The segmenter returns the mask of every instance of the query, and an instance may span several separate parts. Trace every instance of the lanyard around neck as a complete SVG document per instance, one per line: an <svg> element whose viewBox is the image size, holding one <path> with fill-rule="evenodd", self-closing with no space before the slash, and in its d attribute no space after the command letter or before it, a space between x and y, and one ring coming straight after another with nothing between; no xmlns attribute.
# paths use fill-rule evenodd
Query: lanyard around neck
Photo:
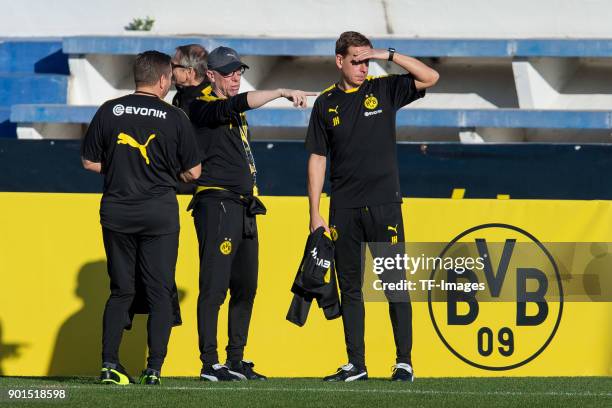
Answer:
<svg viewBox="0 0 612 408"><path fill-rule="evenodd" d="M244 148L246 157L253 180L254 185L253 192L254 196L258 195L257 180L257 173L254 156L250 147L250 144L247 137L248 135L248 128L246 122L245 114L241 112L238 116L239 121L238 126L240 134L243 147Z"/></svg>

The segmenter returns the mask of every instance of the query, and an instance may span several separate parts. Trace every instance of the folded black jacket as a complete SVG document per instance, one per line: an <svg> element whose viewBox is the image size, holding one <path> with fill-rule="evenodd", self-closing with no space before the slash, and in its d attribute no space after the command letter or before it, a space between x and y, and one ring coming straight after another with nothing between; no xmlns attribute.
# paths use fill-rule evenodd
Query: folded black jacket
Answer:
<svg viewBox="0 0 612 408"><path fill-rule="evenodd" d="M308 236L303 257L292 286L291 290L294 294L286 319L300 327L304 325L307 319L312 300L316 299L318 306L323 309L325 317L329 320L341 317L340 305L336 281L336 276L334 258L334 246L332 241L325 233L324 227L320 227Z"/></svg>
<svg viewBox="0 0 612 408"><path fill-rule="evenodd" d="M256 196L244 194L239 194L229 190L223 189L210 189L195 194L194 196L188 205L187 211L191 211L194 207L197 200L202 199L211 199L231 200L243 206L243 232L245 237L250 238L254 237L257 232L256 221L255 217L258 215L265 215L267 210L262 201Z"/></svg>
<svg viewBox="0 0 612 408"><path fill-rule="evenodd" d="M125 328L127 330L131 330L133 319L135 314L149 314L150 310L147 302L145 288L139 271L137 271L135 283L135 296L129 311L128 321ZM178 326L182 325L182 320L179 301L184 295L184 291L178 292L175 282L173 287L172 298L173 319L172 326Z"/></svg>

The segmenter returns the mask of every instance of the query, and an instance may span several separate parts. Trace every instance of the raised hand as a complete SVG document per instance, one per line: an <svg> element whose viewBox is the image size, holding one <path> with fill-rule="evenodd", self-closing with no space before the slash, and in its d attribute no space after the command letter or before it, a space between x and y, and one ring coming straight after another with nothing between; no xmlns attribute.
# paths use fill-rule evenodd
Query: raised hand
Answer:
<svg viewBox="0 0 612 408"><path fill-rule="evenodd" d="M366 61L372 59L387 60L389 56L389 51L387 50L370 48L360 52L354 55L355 62L359 62Z"/></svg>

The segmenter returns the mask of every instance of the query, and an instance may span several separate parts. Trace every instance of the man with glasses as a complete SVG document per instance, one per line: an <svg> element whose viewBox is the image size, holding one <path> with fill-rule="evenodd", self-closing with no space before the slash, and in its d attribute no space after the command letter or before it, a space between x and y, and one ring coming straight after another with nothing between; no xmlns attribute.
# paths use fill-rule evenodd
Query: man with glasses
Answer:
<svg viewBox="0 0 612 408"><path fill-rule="evenodd" d="M191 103L198 97L203 95L203 91L209 84L206 75L208 53L205 48L197 44L189 44L175 48L176 52L171 61L172 67L172 77L177 91L172 101L173 105L182 109L188 116ZM192 195L195 191L195 185L192 183L186 183L179 180L177 188L178 194L183 194Z"/></svg>
<svg viewBox="0 0 612 408"><path fill-rule="evenodd" d="M172 68L173 78L177 92L172 100L172 104L182 109L189 114L189 106L197 97L202 96L202 91L209 84L206 78L206 62L208 53L205 48L197 44L188 44L176 48L176 52L172 59Z"/></svg>
<svg viewBox="0 0 612 408"><path fill-rule="evenodd" d="M254 364L243 359L253 305L256 292L258 272L258 238L255 215L265 213L265 208L257 198L257 172L254 159L250 146L250 133L245 112L259 107L272 100L284 97L292 101L295 107L302 108L307 107L307 97L317 94L289 89L264 90L239 93L242 75L248 67L234 49L219 46L209 54L207 75L210 85L203 90L203 95L191 104L189 116L197 131L203 169L191 207L199 243L200 265L198 308L198 325L200 356L203 366L199 379L210 381L261 380L266 378L253 370ZM228 326L227 364L220 365L217 350L217 326L219 310L225 299L228 288L230 292Z"/></svg>

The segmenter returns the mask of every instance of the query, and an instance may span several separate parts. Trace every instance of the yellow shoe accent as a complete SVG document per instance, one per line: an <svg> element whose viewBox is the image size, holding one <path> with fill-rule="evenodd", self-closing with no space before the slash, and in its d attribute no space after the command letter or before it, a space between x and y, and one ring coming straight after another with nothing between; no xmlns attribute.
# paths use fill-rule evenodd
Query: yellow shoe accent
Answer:
<svg viewBox="0 0 612 408"><path fill-rule="evenodd" d="M130 381L128 376L114 369L106 368L102 368L101 373L101 383L103 384L130 385Z"/></svg>

